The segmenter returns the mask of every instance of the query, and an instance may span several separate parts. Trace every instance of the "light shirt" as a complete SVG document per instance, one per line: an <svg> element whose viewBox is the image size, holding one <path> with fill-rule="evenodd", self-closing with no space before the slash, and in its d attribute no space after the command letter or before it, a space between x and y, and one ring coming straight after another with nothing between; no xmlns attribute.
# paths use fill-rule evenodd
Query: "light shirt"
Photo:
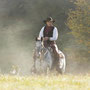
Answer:
<svg viewBox="0 0 90 90"><path fill-rule="evenodd" d="M53 34L52 38L51 36L49 40L52 41L56 41L58 38L58 31L56 27L54 27ZM43 34L44 30L45 26L43 27L42 28L40 31L39 35L39 39L42 39L40 38L45 36Z"/></svg>

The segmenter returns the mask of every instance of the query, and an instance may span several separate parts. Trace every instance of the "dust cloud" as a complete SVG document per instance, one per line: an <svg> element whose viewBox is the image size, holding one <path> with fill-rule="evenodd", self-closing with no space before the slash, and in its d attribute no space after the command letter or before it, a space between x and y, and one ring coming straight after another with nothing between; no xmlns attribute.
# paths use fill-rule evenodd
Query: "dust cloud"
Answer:
<svg viewBox="0 0 90 90"><path fill-rule="evenodd" d="M68 60L67 61L69 69L68 71L73 71L77 68L73 68L73 70L70 70L71 64L72 64L76 65L73 67L77 67L78 64L76 63L71 63L70 59L70 55L72 55L73 58L72 51L68 54L67 48L67 46L73 45L73 43L74 39L71 40L72 36L71 36L66 33L71 32L65 24L66 21L68 16L67 14L69 10L69 9L74 8L74 5L68 0L0 0L0 72L4 74L5 73L9 73L13 65L18 67L19 69L20 67L20 73L24 75L30 74L30 70L33 64L32 56L35 42L34 39L38 34L41 28L44 24L42 22L47 16L51 16L56 19L55 27L56 25L59 31L59 38L57 43L60 49L63 50ZM71 42L72 40L72 44Z"/></svg>

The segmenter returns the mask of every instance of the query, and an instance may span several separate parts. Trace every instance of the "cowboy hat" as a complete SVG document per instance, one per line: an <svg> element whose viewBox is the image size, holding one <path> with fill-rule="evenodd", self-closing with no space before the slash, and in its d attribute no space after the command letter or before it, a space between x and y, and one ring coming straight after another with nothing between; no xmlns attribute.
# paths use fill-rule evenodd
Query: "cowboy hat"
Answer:
<svg viewBox="0 0 90 90"><path fill-rule="evenodd" d="M54 21L52 17L48 17L47 19L43 21L45 23L49 21L53 22L54 24L55 21L55 19Z"/></svg>

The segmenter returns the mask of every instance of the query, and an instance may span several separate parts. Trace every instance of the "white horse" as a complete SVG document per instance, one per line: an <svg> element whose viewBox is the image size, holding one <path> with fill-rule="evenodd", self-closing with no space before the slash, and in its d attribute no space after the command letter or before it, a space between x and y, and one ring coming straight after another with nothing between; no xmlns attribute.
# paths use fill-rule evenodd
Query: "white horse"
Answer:
<svg viewBox="0 0 90 90"><path fill-rule="evenodd" d="M51 47L45 48L43 44L43 41L39 40L36 40L36 42L34 54L34 66L33 67L35 71L36 72L40 73L41 72L47 72L48 69L51 70L54 64L53 53ZM57 59L58 63L56 66L56 70L61 73L61 74L65 72L66 63L65 56L59 49L60 56L61 54L62 56L63 57L59 59L59 62Z"/></svg>

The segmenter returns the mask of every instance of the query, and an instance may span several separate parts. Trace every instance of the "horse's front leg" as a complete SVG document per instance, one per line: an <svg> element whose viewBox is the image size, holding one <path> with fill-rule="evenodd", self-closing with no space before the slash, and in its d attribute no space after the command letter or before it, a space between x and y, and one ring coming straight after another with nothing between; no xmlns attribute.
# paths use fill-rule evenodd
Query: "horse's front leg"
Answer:
<svg viewBox="0 0 90 90"><path fill-rule="evenodd" d="M36 72L36 64L35 66L36 60L36 51L34 51L33 55L33 59L34 63L32 67L32 71L31 69L32 72Z"/></svg>
<svg viewBox="0 0 90 90"><path fill-rule="evenodd" d="M40 57L40 68L43 72L42 67L42 66L43 54L41 51L39 55L40 55L39 59Z"/></svg>
<svg viewBox="0 0 90 90"><path fill-rule="evenodd" d="M65 72L65 57L61 52L60 54L59 63L58 64L57 71L62 74Z"/></svg>

